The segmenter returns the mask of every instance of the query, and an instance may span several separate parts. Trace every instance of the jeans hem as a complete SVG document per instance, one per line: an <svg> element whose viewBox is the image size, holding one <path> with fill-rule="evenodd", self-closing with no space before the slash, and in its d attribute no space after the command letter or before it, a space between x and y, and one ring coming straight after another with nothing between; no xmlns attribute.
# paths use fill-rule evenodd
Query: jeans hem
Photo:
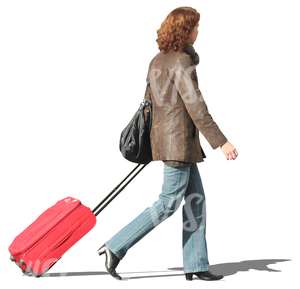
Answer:
<svg viewBox="0 0 300 289"><path fill-rule="evenodd" d="M109 243L105 243L105 246L115 255L121 260L124 256L125 255L120 255L120 253L116 251L113 251L115 250L110 247L108 246L110 245L106 245Z"/></svg>
<svg viewBox="0 0 300 289"><path fill-rule="evenodd" d="M190 269L184 269L184 273L190 273L195 272L208 271L209 267L208 265L202 265L204 266L199 266L195 269L196 268Z"/></svg>

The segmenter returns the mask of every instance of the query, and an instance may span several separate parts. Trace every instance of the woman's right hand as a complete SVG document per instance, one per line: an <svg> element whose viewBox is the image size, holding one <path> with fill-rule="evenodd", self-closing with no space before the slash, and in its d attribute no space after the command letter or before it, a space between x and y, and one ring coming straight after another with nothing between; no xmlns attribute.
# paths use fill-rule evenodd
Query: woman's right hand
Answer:
<svg viewBox="0 0 300 289"><path fill-rule="evenodd" d="M236 159L236 158L238 155L238 153L235 147L228 141L226 143L221 146L221 148L227 159L228 160L232 160Z"/></svg>

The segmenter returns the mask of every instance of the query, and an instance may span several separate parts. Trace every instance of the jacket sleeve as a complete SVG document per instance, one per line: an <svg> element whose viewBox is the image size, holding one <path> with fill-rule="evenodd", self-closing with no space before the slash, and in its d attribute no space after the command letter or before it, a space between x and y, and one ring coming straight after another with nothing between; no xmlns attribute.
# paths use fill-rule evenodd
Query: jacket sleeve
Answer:
<svg viewBox="0 0 300 289"><path fill-rule="evenodd" d="M174 82L176 89L179 93L187 110L195 125L198 129L204 136L207 140L213 149L217 148L225 143L226 143L227 139L218 126L212 117L208 110L207 106L200 90L198 86L198 82L195 65L193 64L189 54L185 54L178 59L175 67Z"/></svg>
<svg viewBox="0 0 300 289"><path fill-rule="evenodd" d="M150 62L148 68L146 79L146 87L144 97L144 99L147 99L151 101L151 94L150 79L150 72L151 66L154 60L154 57Z"/></svg>

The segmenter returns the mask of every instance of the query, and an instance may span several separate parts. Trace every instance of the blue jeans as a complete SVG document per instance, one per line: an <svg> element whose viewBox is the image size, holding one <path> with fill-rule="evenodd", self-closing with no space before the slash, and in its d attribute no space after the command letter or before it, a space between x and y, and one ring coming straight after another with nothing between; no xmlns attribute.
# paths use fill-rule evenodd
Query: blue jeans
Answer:
<svg viewBox="0 0 300 289"><path fill-rule="evenodd" d="M205 233L206 233L206 211L205 196L200 175L198 170L197 163L192 164L184 167L172 167L164 164L164 176L162 190L157 201L143 211L109 240L105 244L115 255L121 259L124 257L127 251L131 247L159 224L174 213L180 205L183 198L185 199L185 203L182 208L182 237L183 259L183 267L185 273L203 271L207 271L209 266Z"/></svg>

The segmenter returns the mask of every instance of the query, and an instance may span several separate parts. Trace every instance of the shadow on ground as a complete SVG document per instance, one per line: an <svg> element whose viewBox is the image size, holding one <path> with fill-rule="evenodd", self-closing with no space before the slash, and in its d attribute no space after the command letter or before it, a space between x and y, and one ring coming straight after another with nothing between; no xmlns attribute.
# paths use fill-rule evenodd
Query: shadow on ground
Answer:
<svg viewBox="0 0 300 289"><path fill-rule="evenodd" d="M217 264L209 266L209 270L214 273L219 274L226 276L232 275L241 272L249 271L250 269L262 271L275 272L281 272L281 270L277 270L267 267L270 265L275 264L280 262L291 261L291 259L260 259L258 260L246 260L238 262L224 263ZM162 271L153 271L131 272L121 272L117 271L120 275L125 274L139 274L138 276L122 277L122 280L148 278L163 277L180 276L184 275L183 271L183 267L171 267L166 270ZM107 271L86 271L84 272L71 272L49 273L45 273L42 277L52 277L75 276L79 276L102 275L108 275ZM176 274L170 273L176 271L182 272ZM164 273L162 274L154 274L156 273Z"/></svg>

